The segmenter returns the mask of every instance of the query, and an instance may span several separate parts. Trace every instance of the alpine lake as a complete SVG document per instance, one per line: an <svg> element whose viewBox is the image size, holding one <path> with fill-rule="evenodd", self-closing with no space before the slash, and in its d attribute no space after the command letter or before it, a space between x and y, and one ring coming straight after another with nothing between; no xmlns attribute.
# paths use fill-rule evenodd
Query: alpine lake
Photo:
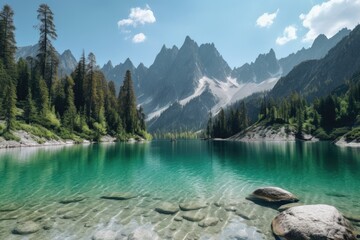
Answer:
<svg viewBox="0 0 360 240"><path fill-rule="evenodd" d="M258 205L245 198L257 188L267 186L281 187L293 193L305 204L326 204L333 205L345 215L360 216L360 148L341 148L327 142L249 143L220 141L180 140L175 142L165 141L155 141L143 143L116 143L30 148L0 149L0 239L101 239L101 234L116 237L113 239L141 239L132 238L134 231L154 239L274 239L271 230L271 221L279 213L276 209ZM181 210L173 214L164 214L154 210L166 201L176 206L182 203L195 202L205 205L201 208L190 212L195 219L188 220L182 216L190 213ZM18 224L29 221L36 224L37 230L33 233L25 235L15 234L14 230ZM211 226L204 227L196 217L202 218L212 217L218 221ZM110 199L115 193L126 196L122 199Z"/></svg>

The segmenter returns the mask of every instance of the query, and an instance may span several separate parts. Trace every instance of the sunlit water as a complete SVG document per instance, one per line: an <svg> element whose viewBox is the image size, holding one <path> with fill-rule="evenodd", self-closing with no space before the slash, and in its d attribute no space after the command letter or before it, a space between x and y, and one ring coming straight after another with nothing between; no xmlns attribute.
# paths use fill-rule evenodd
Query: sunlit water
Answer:
<svg viewBox="0 0 360 240"><path fill-rule="evenodd" d="M0 239L23 239L24 237L10 233L19 221L33 220L43 226L51 226L47 231L43 229L25 237L25 239L90 239L98 229L110 229L118 233L119 239L127 239L127 235L139 227L146 227L156 232L161 239L225 239L243 230L243 239L272 239L270 224L273 218L278 214L276 210L259 206L245 199L255 188L263 186L278 186L290 191L299 197L302 203L309 204L325 203L336 206L342 213L360 216L360 149L339 148L329 143L248 143L192 141L155 141L150 143L136 144L102 144L59 147L0 150L0 207L12 203L21 207L13 211L0 212ZM181 216L182 212L172 215L159 214L153 210L163 201L177 203L195 200L207 202L209 206L198 211L208 216L215 216L221 220L216 226L203 228L196 223L184 220L174 221ZM99 197L110 192L130 192L138 196L133 199L122 201L106 200ZM58 203L63 199L81 195L87 198L79 203L64 204ZM249 221L224 208L231 205L252 218ZM69 211L75 212L75 216L63 217Z"/></svg>

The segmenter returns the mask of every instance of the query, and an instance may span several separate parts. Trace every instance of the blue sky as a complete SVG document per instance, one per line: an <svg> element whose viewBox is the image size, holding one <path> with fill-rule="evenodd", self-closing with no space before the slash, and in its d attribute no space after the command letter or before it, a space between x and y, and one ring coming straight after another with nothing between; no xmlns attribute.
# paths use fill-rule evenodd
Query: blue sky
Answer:
<svg viewBox="0 0 360 240"><path fill-rule="evenodd" d="M199 0L183 0L179 1L161 0L51 0L1 0L1 5L8 3L15 11L16 39L19 46L32 45L38 41L38 32L34 27L38 22L36 16L36 11L40 3L47 3L54 12L58 38L54 44L60 53L69 48L78 60L83 48L87 54L91 51L95 53L98 62L101 66L109 60L116 64L123 62L128 56L136 65L142 62L147 66L151 65L164 43L168 48L174 45L181 46L187 34L199 44L213 42L231 67L240 66L246 62L254 61L259 53L266 53L273 47L279 59L304 47L309 47L314 39L319 33L323 33L330 37L343 27L352 28L360 22L360 0L254 0L250 1L228 0L219 1Z"/></svg>

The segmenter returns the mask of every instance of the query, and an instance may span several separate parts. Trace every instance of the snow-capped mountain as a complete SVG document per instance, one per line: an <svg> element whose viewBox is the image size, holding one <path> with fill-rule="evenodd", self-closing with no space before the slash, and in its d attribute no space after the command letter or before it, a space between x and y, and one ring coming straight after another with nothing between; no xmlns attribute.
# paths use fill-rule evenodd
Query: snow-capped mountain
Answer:
<svg viewBox="0 0 360 240"><path fill-rule="evenodd" d="M199 45L189 37L185 38L183 45L179 48L175 46L168 48L164 45L155 59L153 64L148 68L141 64L136 67L129 58L122 63L115 65L110 61L101 68L107 79L115 82L117 91L122 84L126 70L131 70L138 104L142 106L146 114L150 131L198 130L204 127L210 111L215 114L222 108L246 97L256 92L271 90L275 85L280 77L287 75L296 65L307 60L323 58L332 47L349 34L350 30L344 29L330 39L323 35L318 37L310 48L301 50L284 58L278 60L273 49L265 54L261 54L251 63L247 63L240 67L231 69L218 51L213 43ZM59 56L60 62L59 75L69 74L74 70L77 64L69 49ZM16 58L31 56L35 58L38 46L34 45L17 49Z"/></svg>

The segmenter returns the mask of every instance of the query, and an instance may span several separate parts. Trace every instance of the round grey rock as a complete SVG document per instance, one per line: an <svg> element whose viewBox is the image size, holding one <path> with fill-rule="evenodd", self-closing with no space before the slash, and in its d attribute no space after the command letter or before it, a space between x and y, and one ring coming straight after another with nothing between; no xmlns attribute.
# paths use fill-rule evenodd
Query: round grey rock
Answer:
<svg viewBox="0 0 360 240"><path fill-rule="evenodd" d="M15 234L24 235L25 235L37 232L38 231L41 229L41 226L38 224L32 221L25 221L27 222L20 223L14 228L12 232Z"/></svg>
<svg viewBox="0 0 360 240"><path fill-rule="evenodd" d="M219 220L218 218L214 217L210 217L206 218L198 224L201 227L205 227L214 226L218 224Z"/></svg>
<svg viewBox="0 0 360 240"><path fill-rule="evenodd" d="M208 207L208 204L204 202L196 201L190 201L188 202L182 203L179 205L181 210L183 211L187 211L196 210Z"/></svg>
<svg viewBox="0 0 360 240"><path fill-rule="evenodd" d="M351 225L335 207L327 205L304 205L290 208L284 211L274 218L271 225L274 235L283 240L302 240L307 239L311 240L320 239L328 240L333 239L337 239L356 240L356 236L353 232L353 228Z"/></svg>
<svg viewBox="0 0 360 240"><path fill-rule="evenodd" d="M271 203L291 203L299 201L299 199L293 194L281 188L275 187L263 187L265 188L260 188L255 190L250 196L250 200L258 200Z"/></svg>
<svg viewBox="0 0 360 240"><path fill-rule="evenodd" d="M185 212L182 216L184 219L192 222L199 222L205 218L205 214L204 216L202 213L195 211L188 211L190 212Z"/></svg>
<svg viewBox="0 0 360 240"><path fill-rule="evenodd" d="M168 202L162 202L159 206L155 208L155 212L156 211L163 214L174 214L178 212L179 210L179 209L178 205L173 204Z"/></svg>

